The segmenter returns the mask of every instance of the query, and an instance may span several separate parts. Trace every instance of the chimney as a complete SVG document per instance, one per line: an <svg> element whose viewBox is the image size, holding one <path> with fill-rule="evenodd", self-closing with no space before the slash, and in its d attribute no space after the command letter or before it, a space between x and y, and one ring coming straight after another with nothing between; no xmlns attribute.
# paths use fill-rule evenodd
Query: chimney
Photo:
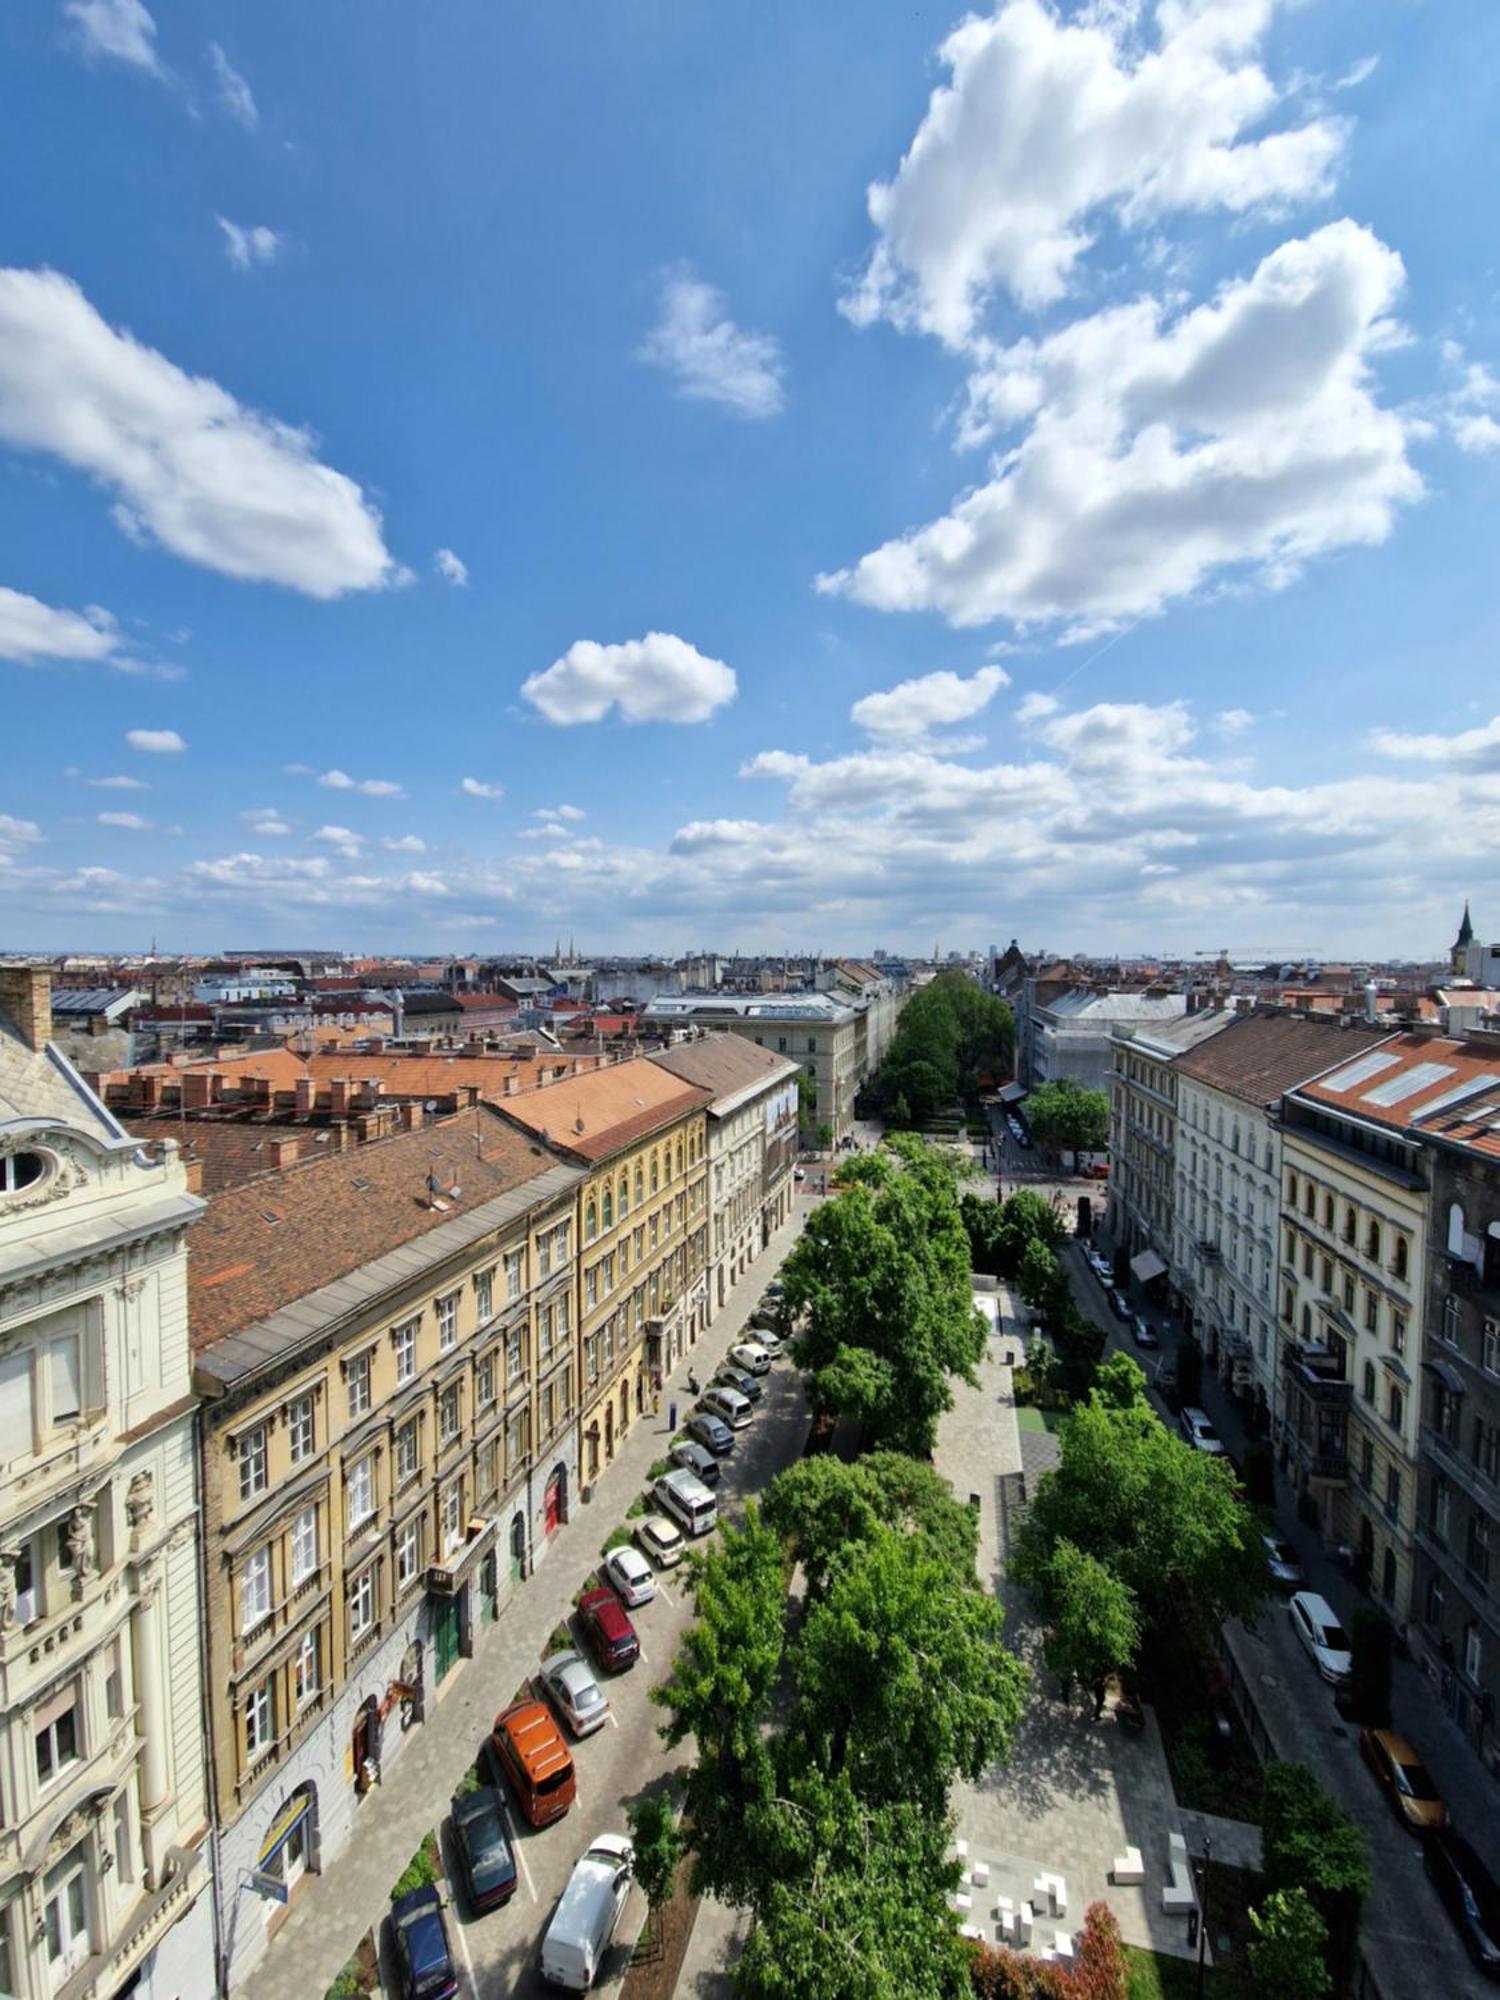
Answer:
<svg viewBox="0 0 1500 2000"><path fill-rule="evenodd" d="M158 1107L161 1097L161 1078L153 1074L140 1074L137 1080L137 1092L141 1111L154 1112Z"/></svg>
<svg viewBox="0 0 1500 2000"><path fill-rule="evenodd" d="M300 1153L300 1140L294 1137L272 1141L271 1149L271 1164L274 1169L282 1169L294 1164Z"/></svg>
<svg viewBox="0 0 1500 2000"><path fill-rule="evenodd" d="M295 1085L295 1109L298 1117L308 1117L314 1109L316 1092L316 1080L310 1076L302 1076L297 1079Z"/></svg>
<svg viewBox="0 0 1500 2000"><path fill-rule="evenodd" d="M40 1052L52 1038L51 975L47 968L8 965L0 967L0 1012L8 1016L23 1040L32 1050Z"/></svg>
<svg viewBox="0 0 1500 2000"><path fill-rule="evenodd" d="M348 1078L333 1078L330 1084L330 1110L333 1117L342 1119L349 1112L351 1083Z"/></svg>
<svg viewBox="0 0 1500 2000"><path fill-rule="evenodd" d="M203 1190L204 1163L200 1158L184 1162L187 1191L194 1194L201 1194Z"/></svg>
<svg viewBox="0 0 1500 2000"><path fill-rule="evenodd" d="M184 1110L207 1109L213 1101L216 1078L212 1072L194 1071L183 1074L181 1082L181 1105Z"/></svg>
<svg viewBox="0 0 1500 2000"><path fill-rule="evenodd" d="M423 1103L409 1102L401 1107L401 1128L407 1131L419 1130L425 1122L425 1108Z"/></svg>

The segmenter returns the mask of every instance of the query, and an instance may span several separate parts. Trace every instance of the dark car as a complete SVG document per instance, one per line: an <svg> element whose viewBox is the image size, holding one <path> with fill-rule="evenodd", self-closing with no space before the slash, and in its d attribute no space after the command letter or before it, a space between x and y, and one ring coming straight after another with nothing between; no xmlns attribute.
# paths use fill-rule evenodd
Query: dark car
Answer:
<svg viewBox="0 0 1500 2000"><path fill-rule="evenodd" d="M707 1446L692 1439L686 1439L673 1445L667 1455L673 1464L692 1472L710 1487L720 1481L721 1469L717 1459Z"/></svg>
<svg viewBox="0 0 1500 2000"><path fill-rule="evenodd" d="M507 1902L516 1889L517 1869L510 1843L506 1815L498 1792L492 1787L483 1785L453 1801L451 1816L456 1844L462 1861L469 1898L475 1909L484 1912Z"/></svg>
<svg viewBox="0 0 1500 2000"><path fill-rule="evenodd" d="M1423 1844L1424 1863L1435 1887L1456 1926L1476 1966L1492 1981L1500 1985L1500 1888L1472 1846L1451 1827L1434 1832Z"/></svg>
<svg viewBox="0 0 1500 2000"><path fill-rule="evenodd" d="M727 1363L718 1369L712 1379L713 1383L734 1389L752 1404L760 1401L763 1391L762 1383L746 1371Z"/></svg>
<svg viewBox="0 0 1500 2000"><path fill-rule="evenodd" d="M690 1418L685 1427L688 1437L706 1448L717 1457L726 1456L734 1450L734 1438L731 1430L722 1420L707 1412L700 1411Z"/></svg>
<svg viewBox="0 0 1500 2000"><path fill-rule="evenodd" d="M1154 1329L1142 1315L1138 1314L1134 1317L1132 1329L1135 1344L1142 1349L1154 1349L1160 1346L1159 1337Z"/></svg>
<svg viewBox="0 0 1500 2000"><path fill-rule="evenodd" d="M759 1305L749 1317L748 1326L751 1331L765 1330L774 1333L780 1333L783 1317L783 1309L778 1303L773 1303Z"/></svg>
<svg viewBox="0 0 1500 2000"><path fill-rule="evenodd" d="M1125 1322L1131 1321L1134 1316L1130 1302L1122 1291L1112 1288L1106 1288L1106 1295L1111 1310L1116 1318Z"/></svg>
<svg viewBox="0 0 1500 2000"><path fill-rule="evenodd" d="M441 1898L434 1886L423 1886L394 1901L390 1913L392 1941L400 1979L402 2000L451 2000L458 1992L456 1967L449 1945Z"/></svg>
<svg viewBox="0 0 1500 2000"><path fill-rule="evenodd" d="M1297 1553L1289 1543L1274 1534L1262 1534L1261 1541L1266 1558L1268 1578L1277 1590L1294 1591L1303 1588L1305 1579Z"/></svg>
<svg viewBox="0 0 1500 2000"><path fill-rule="evenodd" d="M618 1670L634 1665L640 1651L638 1636L620 1599L612 1589L601 1587L585 1593L578 1601L577 1610L581 1629L597 1663L606 1670Z"/></svg>

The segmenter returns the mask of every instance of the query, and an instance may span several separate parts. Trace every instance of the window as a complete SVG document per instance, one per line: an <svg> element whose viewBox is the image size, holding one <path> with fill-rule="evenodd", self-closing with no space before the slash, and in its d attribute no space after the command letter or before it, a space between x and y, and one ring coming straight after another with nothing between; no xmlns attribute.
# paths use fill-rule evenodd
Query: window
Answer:
<svg viewBox="0 0 1500 2000"><path fill-rule="evenodd" d="M1362 1372L1362 1394L1365 1401L1371 1403L1375 1402L1376 1390L1376 1372L1373 1362L1365 1361Z"/></svg>
<svg viewBox="0 0 1500 2000"><path fill-rule="evenodd" d="M1357 1228L1357 1218L1355 1209L1351 1206L1346 1208L1342 1233L1344 1244L1351 1246L1355 1245Z"/></svg>
<svg viewBox="0 0 1500 2000"><path fill-rule="evenodd" d="M398 1430L395 1445L395 1462L397 1483L400 1487L416 1476L419 1469L419 1446L418 1423L414 1417Z"/></svg>
<svg viewBox="0 0 1500 2000"><path fill-rule="evenodd" d="M350 1584L348 1595L350 1638L356 1641L370 1631L375 1621L376 1607L375 1569L373 1565L357 1575Z"/></svg>
<svg viewBox="0 0 1500 2000"><path fill-rule="evenodd" d="M1487 1583L1490 1575L1491 1533L1489 1520L1481 1514L1473 1514L1469 1518L1465 1555L1465 1568L1471 1578L1480 1583Z"/></svg>
<svg viewBox="0 0 1500 2000"><path fill-rule="evenodd" d="M271 1560L269 1547L261 1547L248 1558L241 1573L240 1586L240 1629L242 1637L251 1634L271 1616Z"/></svg>
<svg viewBox="0 0 1500 2000"><path fill-rule="evenodd" d="M52 1987L60 1986L83 1964L89 1954L88 1904L85 1861L82 1847L77 1847L44 1877L44 1926Z"/></svg>
<svg viewBox="0 0 1500 2000"><path fill-rule="evenodd" d="M81 1416L83 1407L81 1346L78 1335L66 1335L47 1342L47 1354L50 1420L55 1425L75 1421Z"/></svg>
<svg viewBox="0 0 1500 2000"><path fill-rule="evenodd" d="M19 1192L42 1181L48 1170L46 1160L39 1154L32 1152L16 1152L0 1156L0 1195Z"/></svg>
<svg viewBox="0 0 1500 2000"><path fill-rule="evenodd" d="M523 1407L512 1415L508 1428L507 1443L509 1465L513 1472L523 1463L529 1450L529 1411Z"/></svg>
<svg viewBox="0 0 1500 2000"><path fill-rule="evenodd" d="M309 1395L297 1399L288 1406L287 1423L290 1459L295 1466L313 1454L316 1440L314 1398Z"/></svg>
<svg viewBox="0 0 1500 2000"><path fill-rule="evenodd" d="M642 1165L637 1161L634 1172L634 1199L637 1206L641 1205L644 1199L644 1177Z"/></svg>
<svg viewBox="0 0 1500 2000"><path fill-rule="evenodd" d="M417 1372L417 1342L418 1322L414 1319L396 1327L392 1336L396 1367L397 1385L405 1385L414 1380Z"/></svg>
<svg viewBox="0 0 1500 2000"><path fill-rule="evenodd" d="M321 1688L320 1632L315 1629L304 1634L295 1656L294 1673L294 1696L296 1708L299 1712L315 1699Z"/></svg>
<svg viewBox="0 0 1500 2000"><path fill-rule="evenodd" d="M441 1441L445 1444L452 1442L459 1434L461 1423L459 1386L453 1383L442 1391L439 1401L440 1433Z"/></svg>
<svg viewBox="0 0 1500 2000"><path fill-rule="evenodd" d="M537 1330L540 1361L544 1363L550 1357L554 1343L552 1306L548 1305L540 1308L537 1317Z"/></svg>
<svg viewBox="0 0 1500 2000"><path fill-rule="evenodd" d="M1434 1574L1428 1581L1425 1604L1425 1621L1430 1627L1441 1628L1445 1598L1440 1578Z"/></svg>
<svg viewBox="0 0 1500 2000"><path fill-rule="evenodd" d="M123 1718L125 1704L124 1697L123 1664L120 1642L118 1638L112 1642L107 1655L108 1665L105 1687L106 1712L111 1721Z"/></svg>
<svg viewBox="0 0 1500 2000"><path fill-rule="evenodd" d="M1431 1496L1431 1531L1436 1539L1446 1546L1451 1526L1451 1490L1444 1475L1438 1474L1435 1478Z"/></svg>
<svg viewBox="0 0 1500 2000"><path fill-rule="evenodd" d="M351 1358L347 1365L346 1387L349 1421L356 1421L368 1413L371 1407L371 1359L368 1352Z"/></svg>
<svg viewBox="0 0 1500 2000"><path fill-rule="evenodd" d="M629 1187L628 1176L622 1171L619 1180L617 1194L617 1207L619 1216L622 1221L629 1212Z"/></svg>
<svg viewBox="0 0 1500 2000"><path fill-rule="evenodd" d="M1479 1419L1475 1421L1474 1458L1479 1471L1492 1482L1500 1482L1500 1426L1488 1425Z"/></svg>
<svg viewBox="0 0 1500 2000"><path fill-rule="evenodd" d="M1297 1175L1289 1170L1286 1177L1286 1200L1288 1208L1295 1208L1298 1194L1298 1182Z"/></svg>
<svg viewBox="0 0 1500 2000"><path fill-rule="evenodd" d="M1391 1319L1391 1342L1395 1353L1399 1356L1405 1354L1407 1322L1405 1314L1393 1311Z"/></svg>
<svg viewBox="0 0 1500 2000"><path fill-rule="evenodd" d="M398 1591L403 1591L416 1579L421 1567L421 1523L418 1517L407 1523L398 1534L396 1549L396 1579Z"/></svg>
<svg viewBox="0 0 1500 2000"><path fill-rule="evenodd" d="M1353 1312L1355 1301L1355 1282L1352 1274L1346 1273L1343 1278L1342 1293L1343 1308L1348 1314Z"/></svg>
<svg viewBox="0 0 1500 2000"><path fill-rule="evenodd" d="M606 1295L615 1288L615 1256L613 1252L608 1252L602 1260L602 1290Z"/></svg>
<svg viewBox="0 0 1500 2000"><path fill-rule="evenodd" d="M1325 1193L1323 1204L1323 1226L1331 1231L1334 1227L1335 1213L1334 1196L1330 1193Z"/></svg>
<svg viewBox="0 0 1500 2000"><path fill-rule="evenodd" d="M458 1334L458 1308L459 1296L456 1291L438 1299L436 1307L439 1333L440 1351L448 1352L455 1346Z"/></svg>
<svg viewBox="0 0 1500 2000"><path fill-rule="evenodd" d="M1440 1325L1440 1334L1443 1342L1458 1348L1461 1313L1460 1303L1456 1297L1450 1296L1444 1301Z"/></svg>
<svg viewBox="0 0 1500 2000"><path fill-rule="evenodd" d="M1394 1466L1387 1469L1384 1509L1388 1519L1394 1523L1399 1517L1401 1497L1401 1474Z"/></svg>
<svg viewBox="0 0 1500 2000"><path fill-rule="evenodd" d="M508 1300L515 1300L521 1296L523 1289L523 1253L517 1250L507 1254L505 1261L506 1281L506 1295Z"/></svg>
<svg viewBox="0 0 1500 2000"><path fill-rule="evenodd" d="M1364 1324L1367 1331L1373 1333L1377 1330L1379 1318L1379 1302L1377 1293L1367 1289L1364 1298Z"/></svg>
<svg viewBox="0 0 1500 2000"><path fill-rule="evenodd" d="M487 1322L493 1315L493 1269L487 1269L478 1274L475 1279L476 1310L478 1319L481 1325Z"/></svg>
<svg viewBox="0 0 1500 2000"><path fill-rule="evenodd" d="M566 1262L568 1255L568 1225L562 1222L553 1230L553 1250L556 1261L560 1265ZM636 1197L639 1201L639 1187Z"/></svg>
<svg viewBox="0 0 1500 2000"><path fill-rule="evenodd" d="M375 1462L373 1452L355 1463L347 1472L347 1508L348 1526L351 1531L372 1516L375 1510Z"/></svg>
<svg viewBox="0 0 1500 2000"><path fill-rule="evenodd" d="M75 1683L49 1699L35 1714L33 1725L37 1786L45 1786L77 1760L81 1749L78 1710L78 1690Z"/></svg>
<svg viewBox="0 0 1500 2000"><path fill-rule="evenodd" d="M245 1705L245 1751L247 1763L255 1760L270 1748L274 1740L274 1691L272 1679L268 1678L248 1694Z"/></svg>
<svg viewBox="0 0 1500 2000"><path fill-rule="evenodd" d="M1488 1318L1483 1325L1481 1345L1481 1363L1484 1370L1493 1375L1500 1375L1500 1322Z"/></svg>
<svg viewBox="0 0 1500 2000"><path fill-rule="evenodd" d="M1374 1460L1373 1443L1368 1437L1361 1440L1360 1482L1368 1491L1373 1483Z"/></svg>
<svg viewBox="0 0 1500 2000"><path fill-rule="evenodd" d="M481 1359L476 1372L476 1390L478 1403L481 1408L488 1408L495 1400L495 1362L494 1351L492 1350Z"/></svg>
<svg viewBox="0 0 1500 2000"><path fill-rule="evenodd" d="M1466 1628L1464 1647L1464 1673L1471 1683L1476 1683L1480 1680L1482 1660L1481 1638L1478 1626L1472 1623Z"/></svg>
<svg viewBox="0 0 1500 2000"><path fill-rule="evenodd" d="M1406 1239L1399 1236L1395 1239L1393 1261L1393 1272L1396 1278L1404 1280L1407 1276L1409 1251Z"/></svg>
<svg viewBox="0 0 1500 2000"><path fill-rule="evenodd" d="M1381 1232L1378 1223L1372 1219L1367 1227L1365 1246L1365 1256L1371 1260L1378 1261L1381 1253Z"/></svg>
<svg viewBox="0 0 1500 2000"><path fill-rule="evenodd" d="M498 1498L501 1466L499 1442L495 1441L487 1445L480 1454L478 1467L480 1505L484 1506Z"/></svg>
<svg viewBox="0 0 1500 2000"><path fill-rule="evenodd" d="M650 1190L653 1195L659 1191L659 1161L658 1156L654 1151L650 1157Z"/></svg>
<svg viewBox="0 0 1500 2000"><path fill-rule="evenodd" d="M294 1588L316 1572L319 1563L318 1540L318 1519L316 1507L309 1507L298 1514L294 1520L291 1537L291 1578Z"/></svg>
<svg viewBox="0 0 1500 2000"><path fill-rule="evenodd" d="M1313 1270L1314 1256L1313 1247L1310 1241L1303 1243L1302 1266L1303 1274L1310 1278Z"/></svg>
<svg viewBox="0 0 1500 2000"><path fill-rule="evenodd" d="M611 1186L606 1186L602 1195L601 1212L602 1229L607 1232L612 1229L614 1221L613 1194Z"/></svg>
<svg viewBox="0 0 1500 2000"><path fill-rule="evenodd" d="M1321 1260L1320 1272L1321 1276L1321 1289L1324 1295L1333 1296L1333 1267L1331 1261L1326 1257Z"/></svg>
<svg viewBox="0 0 1500 2000"><path fill-rule="evenodd" d="M264 1493L268 1485L268 1456L266 1427L262 1425L242 1434L238 1441L239 1489L241 1501L250 1501Z"/></svg>
<svg viewBox="0 0 1500 2000"><path fill-rule="evenodd" d="M564 1292L556 1301L556 1330L559 1341L565 1341L569 1332L570 1318L570 1306L568 1293Z"/></svg>
<svg viewBox="0 0 1500 2000"><path fill-rule="evenodd" d="M551 1275L552 1265L552 1245L550 1236L544 1232L537 1237L537 1259L538 1277L543 1280Z"/></svg>
<svg viewBox="0 0 1500 2000"><path fill-rule="evenodd" d="M455 1481L444 1492L441 1505L441 1514L443 1549L445 1554L451 1553L464 1539L462 1496L462 1482Z"/></svg>
<svg viewBox="0 0 1500 2000"><path fill-rule="evenodd" d="M508 1385L513 1385L523 1374L523 1332L520 1326L512 1328L507 1337L506 1355L507 1381Z"/></svg>
<svg viewBox="0 0 1500 2000"><path fill-rule="evenodd" d="M1434 1397L1436 1427L1440 1435L1451 1444L1458 1442L1462 1397L1438 1385Z"/></svg>
<svg viewBox="0 0 1500 2000"><path fill-rule="evenodd" d="M595 1204L591 1199L586 1206L585 1213L585 1243L592 1243L596 1238L598 1232L597 1227L597 1212Z"/></svg>
<svg viewBox="0 0 1500 2000"><path fill-rule="evenodd" d="M1404 1418L1404 1396L1402 1390L1392 1383L1389 1392L1387 1419L1391 1427L1398 1432L1402 1429Z"/></svg>
<svg viewBox="0 0 1500 2000"><path fill-rule="evenodd" d="M122 1792L115 1798L113 1814L113 1859L122 1882L133 1883L136 1878L133 1843L131 1836L130 1800L128 1792ZM4 1972L3 1943L0 1943L0 1977Z"/></svg>
<svg viewBox="0 0 1500 2000"><path fill-rule="evenodd" d="M592 1309L598 1304L598 1274L597 1267L590 1267L585 1274L585 1293L586 1309Z"/></svg>

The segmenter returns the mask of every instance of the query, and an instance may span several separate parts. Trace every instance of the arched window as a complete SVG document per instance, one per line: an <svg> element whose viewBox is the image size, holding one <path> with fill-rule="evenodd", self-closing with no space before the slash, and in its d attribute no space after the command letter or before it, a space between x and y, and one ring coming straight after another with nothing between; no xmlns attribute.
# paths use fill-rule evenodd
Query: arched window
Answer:
<svg viewBox="0 0 1500 2000"><path fill-rule="evenodd" d="M1331 1231L1334 1227L1335 1215L1334 1196L1330 1193L1326 1193L1324 1198L1323 1215L1323 1226Z"/></svg>
<svg viewBox="0 0 1500 2000"><path fill-rule="evenodd" d="M652 1195L659 1191L659 1175L660 1171L658 1155L654 1149L650 1159L650 1188Z"/></svg>
<svg viewBox="0 0 1500 2000"><path fill-rule="evenodd" d="M623 1170L619 1178L617 1199L619 1216L622 1221L629 1211L629 1187L628 1176Z"/></svg>
<svg viewBox="0 0 1500 2000"><path fill-rule="evenodd" d="M592 1242L596 1239L598 1231L598 1221L595 1203L591 1200L586 1204L585 1217L585 1242Z"/></svg>
<svg viewBox="0 0 1500 2000"><path fill-rule="evenodd" d="M1288 1206L1294 1208L1296 1204L1298 1191L1298 1181L1295 1172L1287 1171L1287 1182L1286 1197Z"/></svg>
<svg viewBox="0 0 1500 2000"><path fill-rule="evenodd" d="M634 1177L634 1197L637 1207L644 1201L644 1174L642 1164L638 1161L635 1166Z"/></svg>
<svg viewBox="0 0 1500 2000"><path fill-rule="evenodd" d="M611 1188L606 1184L602 1197L602 1227L607 1233L613 1226L613 1196Z"/></svg>
<svg viewBox="0 0 1500 2000"><path fill-rule="evenodd" d="M1408 1247L1406 1239L1398 1236L1395 1241L1393 1263L1394 1275L1399 1279L1406 1279L1408 1272Z"/></svg>
<svg viewBox="0 0 1500 2000"><path fill-rule="evenodd" d="M1451 1204L1449 1209L1447 1249L1450 1256L1462 1258L1465 1232L1465 1214L1462 1205L1456 1202Z"/></svg>
<svg viewBox="0 0 1500 2000"><path fill-rule="evenodd" d="M1363 1368L1362 1381L1362 1393L1365 1401L1374 1404L1376 1391L1376 1374L1373 1362L1366 1361Z"/></svg>
<svg viewBox="0 0 1500 2000"><path fill-rule="evenodd" d="M1389 1394L1388 1420L1392 1428L1400 1432L1404 1417L1404 1398L1402 1390L1392 1383Z"/></svg>
<svg viewBox="0 0 1500 2000"><path fill-rule="evenodd" d="M1372 1219L1368 1225L1365 1246L1365 1253L1368 1258L1378 1261L1381 1253L1381 1233L1378 1223Z"/></svg>
<svg viewBox="0 0 1500 2000"><path fill-rule="evenodd" d="M676 1146L676 1173L680 1178L684 1171L684 1148L682 1138L678 1138Z"/></svg>

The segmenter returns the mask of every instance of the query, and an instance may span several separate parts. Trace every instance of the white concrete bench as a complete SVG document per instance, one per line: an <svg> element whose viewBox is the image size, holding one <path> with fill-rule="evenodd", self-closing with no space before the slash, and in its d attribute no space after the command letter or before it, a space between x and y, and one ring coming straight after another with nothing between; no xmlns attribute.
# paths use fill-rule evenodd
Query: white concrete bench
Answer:
<svg viewBox="0 0 1500 2000"><path fill-rule="evenodd" d="M1043 1907L1051 1917L1065 1916L1067 1911L1067 1890L1065 1878L1054 1872L1044 1872L1035 1879L1033 1886L1034 1901L1039 1908Z"/></svg>
<svg viewBox="0 0 1500 2000"><path fill-rule="evenodd" d="M983 1888L989 1886L990 1872L987 1864L980 1862L975 1862L969 1872L969 1881L974 1888Z"/></svg>
<svg viewBox="0 0 1500 2000"><path fill-rule="evenodd" d="M1072 1936L1060 1929L1056 1934L1052 1954L1056 1960L1065 1963L1072 1963L1074 1956Z"/></svg>
<svg viewBox="0 0 1500 2000"><path fill-rule="evenodd" d="M996 1904L994 1913L999 1941L1013 1947L1017 1943L1015 1909L1009 1898L1001 1898Z"/></svg>
<svg viewBox="0 0 1500 2000"><path fill-rule="evenodd" d="M1144 1882L1143 1858L1139 1849L1129 1845L1122 1854L1115 1857L1110 1873L1110 1880L1117 1886L1138 1885Z"/></svg>
<svg viewBox="0 0 1500 2000"><path fill-rule="evenodd" d="M1167 1913L1183 1913L1195 1907L1197 1900L1188 1860L1185 1838L1179 1832L1169 1835L1169 1879L1162 1889L1162 1908Z"/></svg>

